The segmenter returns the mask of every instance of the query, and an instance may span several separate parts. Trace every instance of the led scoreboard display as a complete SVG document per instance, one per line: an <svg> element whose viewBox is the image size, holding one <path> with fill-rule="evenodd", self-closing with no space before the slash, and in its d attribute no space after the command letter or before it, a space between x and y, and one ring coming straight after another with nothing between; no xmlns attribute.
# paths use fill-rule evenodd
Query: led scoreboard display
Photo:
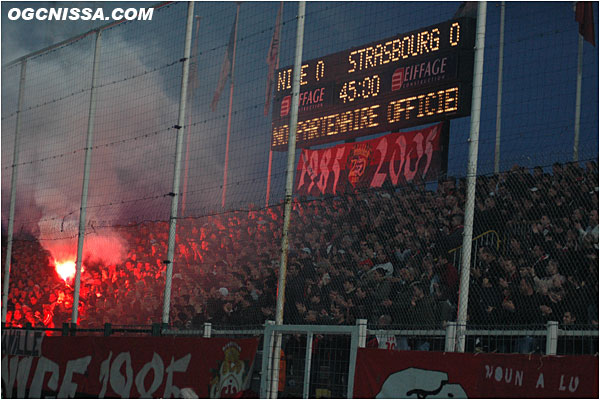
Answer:
<svg viewBox="0 0 600 400"><path fill-rule="evenodd" d="M336 141L469 115L470 111L475 32L475 20L471 18L459 18L305 62L301 65L297 136L297 146L302 147ZM273 150L287 151L291 105L292 67L277 70L273 109L271 146Z"/></svg>

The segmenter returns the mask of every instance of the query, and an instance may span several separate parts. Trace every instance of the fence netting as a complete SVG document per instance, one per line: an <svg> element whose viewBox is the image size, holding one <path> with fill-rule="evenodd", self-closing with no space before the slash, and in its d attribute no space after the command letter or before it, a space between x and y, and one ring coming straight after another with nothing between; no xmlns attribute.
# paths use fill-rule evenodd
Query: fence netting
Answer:
<svg viewBox="0 0 600 400"><path fill-rule="evenodd" d="M598 325L598 51L584 41L578 157L573 160L577 71L578 29L571 2L506 3L499 171L494 171L497 118L501 2L488 2L483 85L468 324L504 326L558 322L565 330ZM287 151L271 151L272 120L278 116L280 103L268 92L270 106L265 108L269 50L278 41L278 69L294 64L298 4L273 2L199 2L195 5L182 160L171 302L169 324L178 329L200 329L205 322L228 326L259 325L274 319L282 233ZM417 173L418 165L391 165L382 181L332 192L315 180L312 192L302 193L295 184L291 220L284 323L350 325L363 318L375 327L437 330L456 320L461 252L466 196L466 172L470 116L443 121L447 138L440 161L426 174ZM101 29L91 160L78 325L84 326L153 324L161 321L178 124L187 12L187 3L169 3L156 9L152 21L132 21ZM2 247L5 254L13 169L18 167L11 268L7 320L8 324L58 327L71 320L74 265L77 249L96 31L74 41L2 67ZM454 2L309 2L306 9L303 60L311 60L456 18L476 18L473 6ZM323 150L336 145L356 146L356 155L392 131L312 147L303 151ZM444 348L441 339L416 336L401 338L401 347L428 350ZM487 337L467 347L500 351L505 348ZM315 371L317 378L335 383L335 370ZM22 63L26 63L21 109L17 104ZM574 338L561 346L583 346L583 339ZM401 128L404 135L433 126ZM19 161L14 163L14 138L18 137ZM282 9L280 30L275 26L280 5ZM537 347L537 337L524 345ZM298 149L295 160L298 165L303 149Z"/></svg>
<svg viewBox="0 0 600 400"><path fill-rule="evenodd" d="M312 398L348 398L348 373L350 362L350 335L342 335L322 334L311 336L309 344L307 340L307 335L301 334L284 334L282 340L282 347L279 358L279 373L277 385L278 394L283 398L304 398L304 394ZM307 354L307 344L310 348ZM270 385L274 385L271 380Z"/></svg>

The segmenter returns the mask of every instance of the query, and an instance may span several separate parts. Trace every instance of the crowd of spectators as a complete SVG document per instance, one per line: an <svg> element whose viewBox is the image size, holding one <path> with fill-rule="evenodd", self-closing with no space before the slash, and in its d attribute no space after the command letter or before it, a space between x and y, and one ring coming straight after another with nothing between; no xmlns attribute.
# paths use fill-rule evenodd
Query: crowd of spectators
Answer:
<svg viewBox="0 0 600 400"><path fill-rule="evenodd" d="M444 178L431 191L422 183L400 188L372 190L326 198L294 200L291 222L284 318L287 324L354 324L359 317L375 323L382 318L391 326L439 327L456 318L460 267L448 251L461 246L466 186L464 179ZM477 177L474 237L493 230L502 241L476 248L471 276L468 315L470 324L540 324L550 321L598 325L598 168L594 161L582 166L576 163L552 166L551 174L536 166L532 171L516 166L504 173ZM274 319L282 228L282 206L266 207L178 221L170 319L173 327L200 328L205 321L221 326L262 324L266 319ZM86 263L81 284L80 326L101 327L105 322L121 325L144 325L161 321L169 228L167 222L146 222L117 229L129 246L124 262L112 265L94 262ZM73 292L71 281L64 281L55 273L50 254L35 240L16 240L13 247L7 322L15 326L31 325L57 327L70 320Z"/></svg>

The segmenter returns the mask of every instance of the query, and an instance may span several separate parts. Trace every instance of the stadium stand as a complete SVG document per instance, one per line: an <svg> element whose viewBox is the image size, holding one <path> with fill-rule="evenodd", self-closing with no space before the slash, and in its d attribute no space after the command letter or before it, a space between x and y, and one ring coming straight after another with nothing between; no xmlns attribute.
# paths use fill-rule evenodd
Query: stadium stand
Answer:
<svg viewBox="0 0 600 400"><path fill-rule="evenodd" d="M298 199L294 204L284 322L295 324L354 324L357 318L368 318L374 323L383 316L394 326L442 327L456 318L459 267L448 252L460 246L465 182L448 177L439 182L434 192L420 185L388 190L370 191L324 199ZM475 223L475 235L493 231L502 239L497 245L480 246L474 257L469 304L469 321L473 324L542 324L552 319L566 325L575 323L598 326L598 169L594 161L582 167L577 163L553 165L551 174L536 166L532 171L516 166L502 174L478 177ZM205 321L221 326L262 324L274 315L283 207L277 206L183 220L179 223L171 311L172 326L179 328L200 327ZM82 276L80 317L79 326L97 326L107 322L129 325L159 322L163 298L147 293L163 293L165 269L161 262L167 253L167 222L147 222L119 228L129 245L126 261L116 265L87 264ZM29 322L34 326L59 327L70 318L74 289L56 274L49 255L33 238L15 240L7 322L16 328Z"/></svg>

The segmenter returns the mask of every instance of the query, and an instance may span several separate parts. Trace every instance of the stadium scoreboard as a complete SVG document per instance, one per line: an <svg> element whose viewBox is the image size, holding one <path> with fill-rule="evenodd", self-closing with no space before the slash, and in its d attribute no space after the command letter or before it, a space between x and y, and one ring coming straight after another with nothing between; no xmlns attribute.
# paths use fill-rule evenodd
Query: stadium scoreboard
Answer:
<svg viewBox="0 0 600 400"><path fill-rule="evenodd" d="M475 20L471 18L459 18L304 62L301 67L297 135L297 146L302 147L355 138L361 136L435 122L446 119L470 115L475 33ZM277 70L273 106L271 146L273 150L287 151L291 106L292 66Z"/></svg>

